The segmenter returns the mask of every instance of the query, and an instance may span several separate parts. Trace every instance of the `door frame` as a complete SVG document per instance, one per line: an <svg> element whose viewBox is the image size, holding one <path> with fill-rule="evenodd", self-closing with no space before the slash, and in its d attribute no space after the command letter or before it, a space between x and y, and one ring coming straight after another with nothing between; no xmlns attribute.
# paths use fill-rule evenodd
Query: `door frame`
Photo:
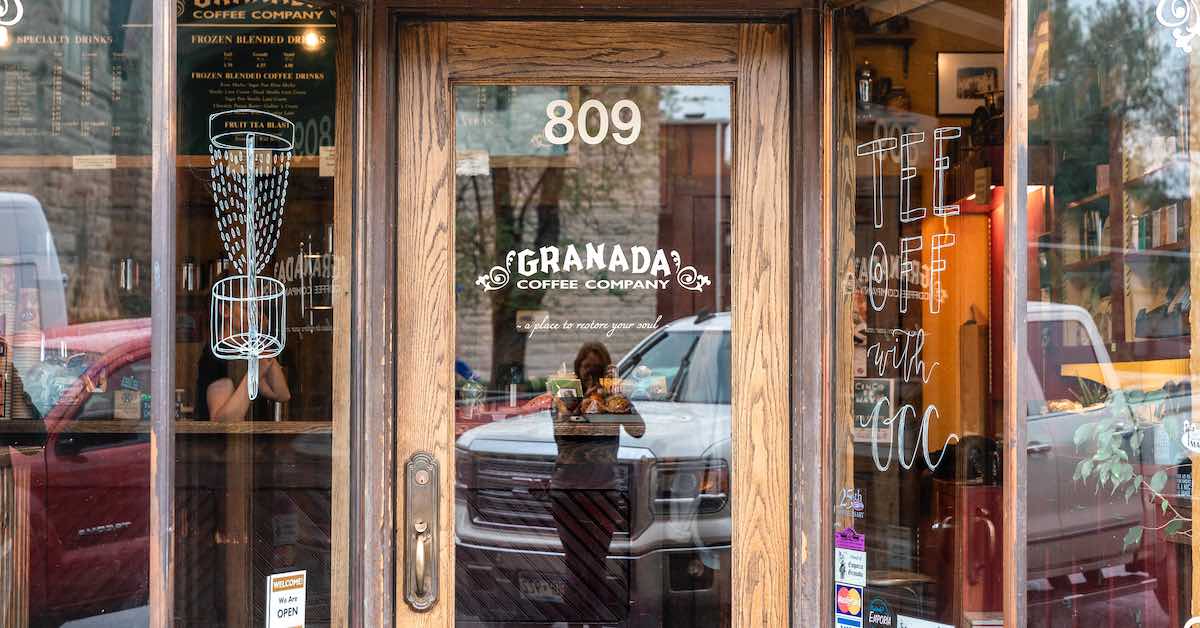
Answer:
<svg viewBox="0 0 1200 628"><path fill-rule="evenodd" d="M415 450L431 451L442 470L441 521L453 521L453 362L454 358L453 229L454 223L452 85L466 83L621 83L732 84L734 92L733 248L734 339L733 504L733 615L736 626L788 625L791 611L791 429L790 360L792 151L791 24L782 21L757 23L404 21L381 9L368 18L369 44L362 49L367 116L361 128L362 190L367 210L355 217L360 237L355 249L365 301L354 317L363 337L379 339L362 347L360 434L372 434L371 443L392 442L394 447L364 447L353 475L366 495L391 495L391 500L361 499L357 513L359 534L353 544L355 615L365 625L451 625L453 621L453 538L448 524L439 529L439 603L420 615L408 608L398 570L403 567L403 464ZM600 56L576 43L599 38L624 44L637 54ZM520 63L494 63L502 55Z"/></svg>

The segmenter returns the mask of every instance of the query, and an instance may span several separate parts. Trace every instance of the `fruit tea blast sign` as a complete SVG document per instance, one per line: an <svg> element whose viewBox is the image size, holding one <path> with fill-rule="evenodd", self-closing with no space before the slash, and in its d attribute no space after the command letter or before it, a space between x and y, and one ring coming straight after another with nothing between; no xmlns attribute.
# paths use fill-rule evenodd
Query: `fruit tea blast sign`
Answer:
<svg viewBox="0 0 1200 628"><path fill-rule="evenodd" d="M211 350L216 357L227 360L244 360L248 362L247 379L248 396L252 400L258 396L258 360L278 356L284 349L286 300L284 284L276 279L258 274L266 268L279 239L295 137L295 126L291 121L272 113L250 109L237 109L214 114L209 117L209 130L213 200L222 244L238 274L220 279L212 288L211 319Z"/></svg>

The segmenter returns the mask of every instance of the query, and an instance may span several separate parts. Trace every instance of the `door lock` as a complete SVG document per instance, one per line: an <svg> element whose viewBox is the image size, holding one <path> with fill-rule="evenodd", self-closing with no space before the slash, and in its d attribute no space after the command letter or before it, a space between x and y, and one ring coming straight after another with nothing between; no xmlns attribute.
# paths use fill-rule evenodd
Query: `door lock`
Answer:
<svg viewBox="0 0 1200 628"><path fill-rule="evenodd" d="M404 577L406 601L415 611L427 611L436 604L438 596L438 547L435 534L438 528L439 490L438 463L430 453L420 451L413 454L407 462L405 477L405 546Z"/></svg>

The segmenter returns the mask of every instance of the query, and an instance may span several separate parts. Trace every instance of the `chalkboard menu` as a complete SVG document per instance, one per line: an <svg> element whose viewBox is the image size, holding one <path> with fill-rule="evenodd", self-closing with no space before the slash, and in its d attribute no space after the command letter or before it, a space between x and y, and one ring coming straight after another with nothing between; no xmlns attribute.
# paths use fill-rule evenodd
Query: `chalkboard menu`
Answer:
<svg viewBox="0 0 1200 628"><path fill-rule="evenodd" d="M250 2L235 0L176 0L182 11L178 16L179 153L193 155L208 155L208 117L213 113L240 108L258 109L285 117L296 124L296 155L318 155L322 146L334 146L336 12L330 7L308 5L297 0L270 0Z"/></svg>
<svg viewBox="0 0 1200 628"><path fill-rule="evenodd" d="M0 155L146 155L150 154L151 0L113 0L85 3L72 0L42 0L26 3L23 19L9 28L7 46L0 48Z"/></svg>

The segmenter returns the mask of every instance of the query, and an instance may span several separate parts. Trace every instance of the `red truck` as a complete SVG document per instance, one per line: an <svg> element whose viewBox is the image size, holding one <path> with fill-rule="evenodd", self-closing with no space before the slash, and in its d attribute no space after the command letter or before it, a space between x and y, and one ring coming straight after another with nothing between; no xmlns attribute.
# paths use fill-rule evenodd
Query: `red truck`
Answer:
<svg viewBox="0 0 1200 628"><path fill-rule="evenodd" d="M29 553L27 583L31 626L55 625L73 618L95 616L146 603L148 589L150 456L148 422L126 431L87 430L87 422L134 418L150 385L150 319L130 319L68 326L46 330L44 343L38 338L39 359L30 367L22 368L18 357L9 382L20 380L30 409L44 429L31 429L27 421L13 420L8 431L0 421L0 442L10 447L10 460L17 476L28 477L28 507ZM31 350L18 339L12 353Z"/></svg>

